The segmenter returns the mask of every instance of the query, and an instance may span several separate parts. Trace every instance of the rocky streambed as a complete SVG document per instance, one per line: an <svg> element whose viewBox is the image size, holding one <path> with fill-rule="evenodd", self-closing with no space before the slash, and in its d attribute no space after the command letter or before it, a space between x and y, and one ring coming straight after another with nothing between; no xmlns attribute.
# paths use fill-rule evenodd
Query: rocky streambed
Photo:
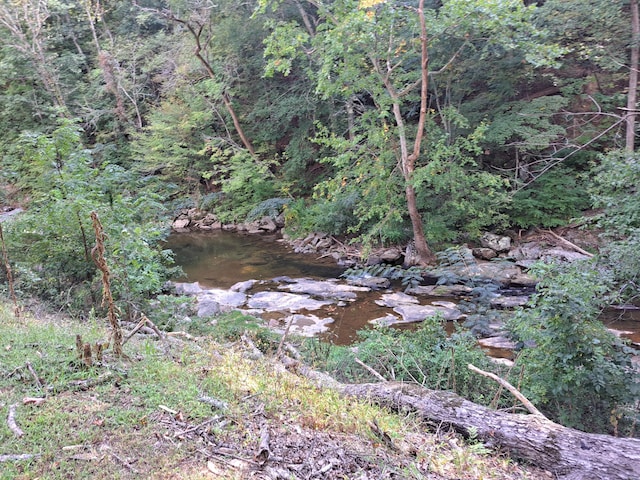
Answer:
<svg viewBox="0 0 640 480"><path fill-rule="evenodd" d="M174 224L174 230L181 232L207 232L207 236L223 232L228 241L221 247L213 247L213 265L203 258L197 274L189 277L197 282L177 282L173 284L176 293L195 296L198 316L215 318L218 312L238 310L260 317L274 330L306 336L319 336L339 344L354 342L357 330L375 325L406 327L435 316L447 321L451 331L455 322L462 323L476 334L480 343L496 356L508 356L514 346L504 332L504 321L516 307L525 305L537 282L527 271L535 261L572 261L587 258L587 253L552 234L517 242L508 237L486 233L474 248L460 246L436 268L424 270L421 280L407 288L385 277L368 274L376 264L401 265L406 260L405 251L399 247L374 250L365 261L357 249L329 235L314 233L295 240L279 234L283 219L264 218L248 224L223 225L210 214L193 211L181 214ZM302 265L320 260L343 268L358 266L363 268L360 273L339 279L340 273L325 264L322 271L310 269L308 274ZM205 251L191 240L183 250L194 257L194 250ZM622 336L638 335L626 330L617 332ZM226 263L222 257L233 257L231 263ZM258 245L264 238L263 251Z"/></svg>

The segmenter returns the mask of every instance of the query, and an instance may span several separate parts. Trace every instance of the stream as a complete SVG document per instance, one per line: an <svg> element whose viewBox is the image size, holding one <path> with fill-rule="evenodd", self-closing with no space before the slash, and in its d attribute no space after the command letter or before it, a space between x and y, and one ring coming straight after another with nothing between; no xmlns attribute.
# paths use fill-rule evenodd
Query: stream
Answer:
<svg viewBox="0 0 640 480"><path fill-rule="evenodd" d="M198 282L202 287L228 289L233 285L250 279L264 281L283 276L324 280L340 277L344 269L338 266L333 258L320 258L316 255L295 253L275 235L251 235L222 231L202 233L182 233L170 235L166 245L175 253L175 260L185 273L185 277L175 280L185 282ZM348 302L345 307L336 308L331 305L325 313L335 320L329 327L328 332L321 335L323 339L339 345L348 345L356 339L356 332L370 325L369 321L384 316L389 310L374 303L380 296L380 292L362 292L354 302ZM608 328L625 332L624 337L640 344L640 310L617 310L611 309L602 318ZM456 298L420 297L421 304L446 300L456 302ZM495 356L508 356L508 352L490 349L489 353ZM266 288L257 283L252 291L259 291ZM447 322L447 330L454 330L453 322Z"/></svg>

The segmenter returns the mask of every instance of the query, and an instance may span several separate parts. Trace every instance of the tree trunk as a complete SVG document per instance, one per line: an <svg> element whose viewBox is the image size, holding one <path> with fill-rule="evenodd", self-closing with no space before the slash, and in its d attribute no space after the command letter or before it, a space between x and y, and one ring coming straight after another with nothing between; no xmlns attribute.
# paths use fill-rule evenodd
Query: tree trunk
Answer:
<svg viewBox="0 0 640 480"><path fill-rule="evenodd" d="M627 99L626 139L625 146L627 151L632 153L634 151L635 135L636 104L638 81L638 72L640 56L640 23L638 3L637 0L631 0L630 4L632 31L630 68L629 81L629 89Z"/></svg>
<svg viewBox="0 0 640 480"><path fill-rule="evenodd" d="M538 466L554 473L557 477L575 480L636 480L640 478L640 440L611 437L607 435L591 434L565 427L536 415L511 414L492 410L466 400L451 392L427 390L417 385L390 382L373 384L343 385L339 390L344 394L367 399L394 409L415 412L425 420L438 424L445 423L464 433L476 428L478 437L488 446L507 449L512 456L530 461Z"/></svg>

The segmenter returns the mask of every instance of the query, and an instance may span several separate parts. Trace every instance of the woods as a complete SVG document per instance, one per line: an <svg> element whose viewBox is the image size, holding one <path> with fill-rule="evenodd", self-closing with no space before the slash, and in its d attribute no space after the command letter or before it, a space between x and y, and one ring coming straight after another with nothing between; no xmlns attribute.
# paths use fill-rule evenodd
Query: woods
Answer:
<svg viewBox="0 0 640 480"><path fill-rule="evenodd" d="M517 352L513 369L503 373L550 419L565 426L593 433L637 437L640 385L634 347L610 334L599 317L611 305L637 305L640 297L640 158L637 152L637 101L640 25L637 0L413 0L406 2L375 0L218 0L68 0L6 0L0 4L0 207L22 212L1 225L0 295L10 298L19 314L21 300L35 298L80 320L106 314L114 328L121 319L135 323L153 311L172 310L183 300L168 295L166 281L180 272L164 245L173 219L190 211L223 225L236 225L266 217L279 220L290 239L319 232L356 251L365 275L371 251L390 247L407 253L388 267L420 283L431 270L455 261L458 246L476 246L487 231L517 240L538 229L550 229L571 224L598 239L581 251L589 258L572 264L522 263L539 282L531 301L512 315L506 325ZM483 355L463 332L450 335L427 323L409 334L372 328L359 337L359 357L344 351L314 358L346 384L370 380L367 359L385 358L376 376L474 396L466 399L488 404L490 397L454 365ZM583 447L585 436L563 429L570 442L550 453L587 472L601 451ZM469 302L478 304L497 286L444 276L438 282L469 283ZM382 386L360 386L359 395L368 389L387 403L396 401L400 390L385 392ZM473 422L502 422L500 413L478 408ZM478 308L472 320L488 328L494 317ZM551 433L544 429L534 450L538 453ZM101 303L103 284L108 284L108 313ZM508 441L526 453L515 433ZM92 251L92 226L101 247ZM407 353L412 362L398 360L398 353Z"/></svg>

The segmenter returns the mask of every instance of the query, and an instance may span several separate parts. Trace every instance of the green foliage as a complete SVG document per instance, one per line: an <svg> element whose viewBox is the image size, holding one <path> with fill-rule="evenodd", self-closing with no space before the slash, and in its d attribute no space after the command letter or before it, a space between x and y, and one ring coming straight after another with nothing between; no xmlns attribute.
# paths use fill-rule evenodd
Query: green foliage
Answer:
<svg viewBox="0 0 640 480"><path fill-rule="evenodd" d="M252 221L267 216L273 219L275 219L292 200L288 198L271 198L261 202L252 209L247 216L247 221Z"/></svg>
<svg viewBox="0 0 640 480"><path fill-rule="evenodd" d="M359 332L360 340L352 348L338 351L315 360L327 362L324 367L343 381L354 382L375 380L368 371L354 362L355 357L389 380L416 382L430 389L443 390L451 390L466 398L486 405L492 401L497 388L490 380L476 376L466 367L470 363L482 369L495 370L494 366L478 346L475 338L467 332L457 331L448 337L442 320L438 318L427 318L417 329L409 331L386 327ZM321 353L317 348L313 350L316 354Z"/></svg>
<svg viewBox="0 0 640 480"><path fill-rule="evenodd" d="M514 193L509 210L509 220L512 225L522 228L540 226L548 228L566 224L569 219L577 217L590 206L590 199L584 183L577 178L577 172L561 167L556 167L551 171L545 174L530 185Z"/></svg>
<svg viewBox="0 0 640 480"><path fill-rule="evenodd" d="M164 208L160 197L148 190L121 167L113 165L94 165L88 151L82 148L78 129L71 123L64 123L49 136L27 136L29 148L25 148L26 168L22 171L24 188L29 187L34 200L29 209L7 225L7 243L18 272L17 287L23 291L41 296L62 307L77 303L70 300L69 295L82 283L91 284L97 271L90 254L95 240L90 218L91 211L97 212L107 234L107 261L112 277L112 290L122 305L131 302L138 302L149 295L159 292L165 280L176 271L170 268L172 261L170 252L162 250L159 245L169 232L163 222Z"/></svg>
<svg viewBox="0 0 640 480"><path fill-rule="evenodd" d="M566 425L589 431L608 432L615 427L622 431L638 420L637 399L640 394L640 377L631 362L632 355L637 353L605 328L598 318L601 309L606 303L611 280L603 269L594 268L593 262L579 262L567 266L555 265L540 265L535 273L541 280L530 309L521 310L510 323L510 328L524 346L515 363L525 372L521 384L522 392L552 418ZM613 425L609 422L611 417L620 418L620 424Z"/></svg>
<svg viewBox="0 0 640 480"><path fill-rule="evenodd" d="M481 126L467 136L459 136L452 143L444 132L432 135L427 155L428 163L416 169L414 179L420 207L425 213L425 232L428 239L437 242L455 241L460 235L470 238L478 238L482 231L490 227L498 228L504 225L506 218L502 212L508 201L506 193L506 182L502 177L480 170L474 157L480 153L479 144L484 134L485 126ZM457 115L457 123L464 125L465 120ZM434 124L431 129L437 131Z"/></svg>
<svg viewBox="0 0 640 480"><path fill-rule="evenodd" d="M606 155L601 156L599 163L593 170L593 185L590 191L594 207L603 209L603 213L597 219L600 226L605 228L614 235L627 235L640 228L640 192L637 187L640 183L640 155L631 155L623 151L613 151Z"/></svg>
<svg viewBox="0 0 640 480"><path fill-rule="evenodd" d="M393 281L399 280L406 291L419 285L423 280L425 270L419 267L415 266L409 268L405 268L395 265L380 264L363 267L349 268L340 276L345 278L378 277L386 278Z"/></svg>

